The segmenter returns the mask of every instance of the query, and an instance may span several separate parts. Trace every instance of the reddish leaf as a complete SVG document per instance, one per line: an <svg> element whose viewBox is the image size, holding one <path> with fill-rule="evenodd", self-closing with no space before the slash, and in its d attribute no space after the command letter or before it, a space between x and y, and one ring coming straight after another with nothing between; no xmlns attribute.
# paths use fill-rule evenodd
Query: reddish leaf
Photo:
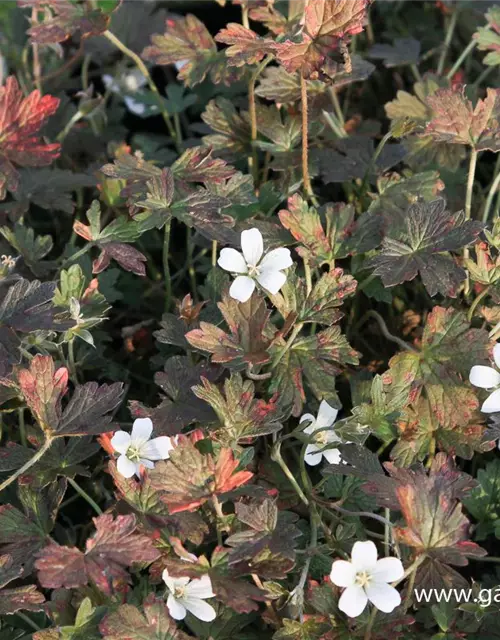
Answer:
<svg viewBox="0 0 500 640"><path fill-rule="evenodd" d="M38 90L33 91L29 96L25 98L14 76L8 76L4 86L0 88L0 199L4 199L6 187L14 191L17 187L18 181L18 174L12 163L22 166L41 166L48 165L60 155L60 143L45 144L41 139L38 133L49 117L55 113L59 105L59 99L49 95L42 96Z"/></svg>
<svg viewBox="0 0 500 640"><path fill-rule="evenodd" d="M32 42L43 44L52 44L65 41L78 32L82 38L103 33L107 28L111 17L98 9L92 8L92 4L80 1L60 0L19 0L19 6L24 7L34 7L39 10L43 10L44 19L40 24L36 24L28 30Z"/></svg>
<svg viewBox="0 0 500 640"><path fill-rule="evenodd" d="M29 369L20 369L17 375L20 388L27 404L43 431L53 432L57 427L61 416L61 400L67 390L68 376L68 370L63 366L56 371L53 359L49 356L37 355L31 360Z"/></svg>
<svg viewBox="0 0 500 640"><path fill-rule="evenodd" d="M169 460L157 463L155 467L149 474L152 486L163 492L162 498L167 505L171 514L182 511L195 509L215 495L219 495L232 490L250 480L254 474L247 471L235 471L239 464L231 449L221 449L217 457L210 454L203 455L194 444L192 440L184 436L179 436L178 445L171 451Z"/></svg>
<svg viewBox="0 0 500 640"><path fill-rule="evenodd" d="M261 61L266 54L273 51L274 42L270 39L260 37L253 31L237 23L229 23L226 28L222 29L216 36L215 41L230 45L224 52L228 58L228 64L240 67L247 64L255 64Z"/></svg>
<svg viewBox="0 0 500 640"><path fill-rule="evenodd" d="M42 605L45 601L44 595L37 589L35 585L20 586L22 587L3 589L0 590L0 615L12 614L20 610L27 611L41 611L44 607Z"/></svg>
<svg viewBox="0 0 500 640"><path fill-rule="evenodd" d="M85 585L92 581L102 592L110 595L130 582L130 577L125 568L137 563L149 563L158 558L159 553L154 547L150 538L141 534L135 533L136 520L134 515L117 516L114 521L112 515L105 514L93 519L96 529L95 535L87 540L85 553L74 547L64 547L53 543L46 547L39 553L35 565L37 569L40 583L44 588L72 588Z"/></svg>

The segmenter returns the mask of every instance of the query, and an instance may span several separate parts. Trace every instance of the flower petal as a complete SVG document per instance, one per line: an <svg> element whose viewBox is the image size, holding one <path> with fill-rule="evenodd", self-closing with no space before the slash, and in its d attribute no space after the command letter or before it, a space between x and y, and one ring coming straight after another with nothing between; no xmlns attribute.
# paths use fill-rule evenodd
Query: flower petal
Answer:
<svg viewBox="0 0 500 640"><path fill-rule="evenodd" d="M352 585L345 589L338 602L338 608L348 616L353 618L359 616L366 607L368 600L367 596L363 588L358 585Z"/></svg>
<svg viewBox="0 0 500 640"><path fill-rule="evenodd" d="M247 265L243 256L240 252L232 248L223 248L221 251L217 262L220 267L225 270L234 273L246 274L248 271Z"/></svg>
<svg viewBox="0 0 500 640"><path fill-rule="evenodd" d="M356 572L352 563L344 560L338 560L333 563L330 575L330 580L336 585L342 587L348 587L355 584Z"/></svg>
<svg viewBox="0 0 500 640"><path fill-rule="evenodd" d="M500 368L500 343L497 343L494 348L493 351L493 355L494 361L497 367Z"/></svg>
<svg viewBox="0 0 500 640"><path fill-rule="evenodd" d="M241 245L243 254L247 264L249 265L256 266L262 257L263 251L263 238L261 232L256 228L251 228L253 229L246 230L241 233Z"/></svg>
<svg viewBox="0 0 500 640"><path fill-rule="evenodd" d="M286 281L286 274L280 271L262 271L257 277L258 282L261 286L272 294L276 294L282 287Z"/></svg>
<svg viewBox="0 0 500 640"><path fill-rule="evenodd" d="M182 603L186 609L196 617L201 620L207 622L214 620L216 616L216 612L214 608L203 600L195 597L188 596L182 599Z"/></svg>
<svg viewBox="0 0 500 640"><path fill-rule="evenodd" d="M385 613L391 613L401 602L401 597L398 591L390 585L384 582L372 582L365 588L367 597L373 604L376 608Z"/></svg>
<svg viewBox="0 0 500 640"><path fill-rule="evenodd" d="M322 427L331 426L335 421L337 417L338 413L338 409L330 406L326 400L322 400L319 407L317 418L317 423Z"/></svg>
<svg viewBox="0 0 500 640"><path fill-rule="evenodd" d="M144 103L142 103L135 99L129 96L125 96L124 101L126 105L128 110L132 113L136 115L141 115L145 113L146 108Z"/></svg>
<svg viewBox="0 0 500 640"><path fill-rule="evenodd" d="M229 293L231 297L241 302L246 302L251 296L255 288L255 281L247 276L238 276L233 282L230 288Z"/></svg>
<svg viewBox="0 0 500 640"><path fill-rule="evenodd" d="M190 581L190 577L171 577L165 568L162 574L162 578L170 591L174 592L177 587L185 587Z"/></svg>
<svg viewBox="0 0 500 640"><path fill-rule="evenodd" d="M141 457L139 460L139 464L143 466L144 468L149 469L154 469L155 465L151 460L144 458Z"/></svg>
<svg viewBox="0 0 500 640"><path fill-rule="evenodd" d="M170 614L173 619L178 620L183 620L186 616L186 612L187 614L186 608L183 603L179 602L179 600L175 599L171 593L167 599L167 606Z"/></svg>
<svg viewBox="0 0 500 640"><path fill-rule="evenodd" d="M204 575L200 578L191 580L186 590L187 597L194 597L203 599L207 598L211 598L215 596L212 589L212 585L210 577L208 575Z"/></svg>
<svg viewBox="0 0 500 640"><path fill-rule="evenodd" d="M353 546L351 554L352 562L358 572L363 571L371 571L375 568L377 561L377 549L375 544L371 541L358 541Z"/></svg>
<svg viewBox="0 0 500 640"><path fill-rule="evenodd" d="M141 456L150 460L161 460L169 458L169 453L173 448L170 437L166 436L161 436L150 440L144 444L140 451Z"/></svg>
<svg viewBox="0 0 500 640"><path fill-rule="evenodd" d="M120 474L126 478L131 478L136 472L136 465L123 454L119 456L117 463L117 469Z"/></svg>
<svg viewBox="0 0 500 640"><path fill-rule="evenodd" d="M306 448L304 459L307 464L311 466L315 466L320 464L323 454L318 452L319 450L318 446L314 444L309 444Z"/></svg>
<svg viewBox="0 0 500 640"><path fill-rule="evenodd" d="M325 449L322 453L328 462L328 463L333 464L340 464L341 460L341 454L339 450L340 449L334 448L332 449Z"/></svg>
<svg viewBox="0 0 500 640"><path fill-rule="evenodd" d="M116 81L111 75L107 74L102 74L101 78L106 89L114 93L118 92L119 90L119 85Z"/></svg>
<svg viewBox="0 0 500 640"><path fill-rule="evenodd" d="M472 366L469 376L470 383L477 387L488 389L494 388L500 384L500 373L491 367L480 365Z"/></svg>
<svg viewBox="0 0 500 640"><path fill-rule="evenodd" d="M134 421L131 434L131 438L134 443L145 442L149 439L153 430L153 424L150 418L139 418Z"/></svg>
<svg viewBox="0 0 500 640"><path fill-rule="evenodd" d="M481 407L481 411L485 413L489 413L500 412L500 389L498 389L490 394Z"/></svg>
<svg viewBox="0 0 500 640"><path fill-rule="evenodd" d="M261 271L278 271L289 267L293 265L293 259L292 261L290 250L286 248L278 248L271 251L264 256L259 266L260 266Z"/></svg>
<svg viewBox="0 0 500 640"><path fill-rule="evenodd" d="M110 441L115 451L122 454L126 453L129 447L131 441L131 437L129 433L121 430L116 431Z"/></svg>
<svg viewBox="0 0 500 640"><path fill-rule="evenodd" d="M388 557L378 560L372 573L373 580L377 582L392 582L403 577L404 573L404 567L399 559L394 557Z"/></svg>

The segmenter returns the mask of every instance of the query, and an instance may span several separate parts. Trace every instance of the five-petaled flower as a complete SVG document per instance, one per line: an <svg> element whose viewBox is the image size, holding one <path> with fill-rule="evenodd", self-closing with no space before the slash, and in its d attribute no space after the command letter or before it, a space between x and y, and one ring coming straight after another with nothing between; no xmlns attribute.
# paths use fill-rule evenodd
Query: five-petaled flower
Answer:
<svg viewBox="0 0 500 640"><path fill-rule="evenodd" d="M364 542L357 542L353 545L350 562L342 560L335 561L332 566L330 578L333 583L340 587L346 587L339 600L338 605L340 610L350 617L357 617L363 612L369 600L378 609L386 613L392 612L402 602L399 592L388 583L401 579L404 575L404 569L400 560L393 557L388 557L377 560L377 550L375 544L371 541Z"/></svg>
<svg viewBox="0 0 500 640"><path fill-rule="evenodd" d="M470 383L476 386L487 390L495 389L484 402L481 408L482 412L487 413L500 412L500 374L495 368L482 365L477 365L472 367L469 376ZM500 342L493 348L493 356L496 367L500 369Z"/></svg>
<svg viewBox="0 0 500 640"><path fill-rule="evenodd" d="M339 410L332 407L324 400L320 404L317 417L308 413L301 416L300 423L311 420L311 424L304 429L304 433L313 435L314 442L307 445L304 458L306 463L312 466L320 464L323 455L330 464L339 464L341 461L341 455L338 448L324 448L333 443L338 443L342 442L333 429L327 429L334 424Z"/></svg>
<svg viewBox="0 0 500 640"><path fill-rule="evenodd" d="M286 274L281 270L291 267L293 263L289 249L283 247L272 250L264 255L262 233L256 228L252 228L241 233L241 243L242 253L232 248L222 248L218 262L219 266L225 270L237 275L229 290L231 297L241 302L246 302L251 296L256 286L255 281L272 294L276 294L286 282Z"/></svg>
<svg viewBox="0 0 500 640"><path fill-rule="evenodd" d="M205 574L200 579L191 579L188 577L183 577L175 578L170 576L166 568L163 572L162 577L169 591L167 601L167 605L170 615L176 620L184 620L188 611L202 621L209 622L215 619L216 615L215 609L204 600L215 596L212 590L212 584L209 576Z"/></svg>
<svg viewBox="0 0 500 640"><path fill-rule="evenodd" d="M111 440L111 444L116 452L120 454L117 463L117 468L120 474L127 478L131 477L135 474L139 477L141 466L150 469L154 468L154 461L166 459L169 457L169 453L173 446L170 438L164 435L150 440L153 429L152 421L148 418L141 418L134 421L131 434L122 430L115 432Z"/></svg>

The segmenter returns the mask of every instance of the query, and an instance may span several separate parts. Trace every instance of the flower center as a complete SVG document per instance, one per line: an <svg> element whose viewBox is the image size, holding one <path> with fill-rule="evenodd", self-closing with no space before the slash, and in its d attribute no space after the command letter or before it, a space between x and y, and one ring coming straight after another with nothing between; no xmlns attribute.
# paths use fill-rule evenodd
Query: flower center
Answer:
<svg viewBox="0 0 500 640"><path fill-rule="evenodd" d="M182 599L185 595L185 587L176 587L174 590L174 591L173 595L175 599Z"/></svg>
<svg viewBox="0 0 500 640"><path fill-rule="evenodd" d="M260 270L258 266L256 265L247 265L248 267L248 276L254 278L255 278L260 275Z"/></svg>
<svg viewBox="0 0 500 640"><path fill-rule="evenodd" d="M325 445L328 443L327 436L327 432L325 431L320 431L319 433L315 434L315 442L320 445Z"/></svg>
<svg viewBox="0 0 500 640"><path fill-rule="evenodd" d="M370 583L372 578L371 574L366 571L364 571L356 574L356 576L355 580L356 584L362 587L368 586Z"/></svg>
<svg viewBox="0 0 500 640"><path fill-rule="evenodd" d="M1 255L0 260L2 266L7 266L5 267L11 268L15 266L15 260L9 255Z"/></svg>
<svg viewBox="0 0 500 640"><path fill-rule="evenodd" d="M126 456L128 459L134 462L139 462L141 457L140 449L138 446L134 445L130 445L127 451Z"/></svg>

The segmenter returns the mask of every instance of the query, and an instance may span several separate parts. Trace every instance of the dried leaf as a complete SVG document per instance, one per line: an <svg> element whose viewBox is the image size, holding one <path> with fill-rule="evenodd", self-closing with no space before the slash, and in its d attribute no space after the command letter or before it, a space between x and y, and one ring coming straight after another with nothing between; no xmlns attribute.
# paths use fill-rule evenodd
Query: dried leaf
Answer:
<svg viewBox="0 0 500 640"><path fill-rule="evenodd" d="M40 583L44 588L72 588L85 585L92 581L102 592L110 595L130 582L130 577L125 568L137 563L150 563L159 557L159 553L153 546L149 537L136 533L136 520L134 515L117 516L114 520L112 515L105 514L93 519L97 531L92 538L87 539L85 553L74 547L65 547L53 543L44 548L38 555L35 563Z"/></svg>
<svg viewBox="0 0 500 640"><path fill-rule="evenodd" d="M259 37L254 31L237 23L231 22L215 36L215 41L230 45L225 51L228 60L228 64L238 67L249 64L256 64L262 60L266 54L273 52L274 44L273 39Z"/></svg>

